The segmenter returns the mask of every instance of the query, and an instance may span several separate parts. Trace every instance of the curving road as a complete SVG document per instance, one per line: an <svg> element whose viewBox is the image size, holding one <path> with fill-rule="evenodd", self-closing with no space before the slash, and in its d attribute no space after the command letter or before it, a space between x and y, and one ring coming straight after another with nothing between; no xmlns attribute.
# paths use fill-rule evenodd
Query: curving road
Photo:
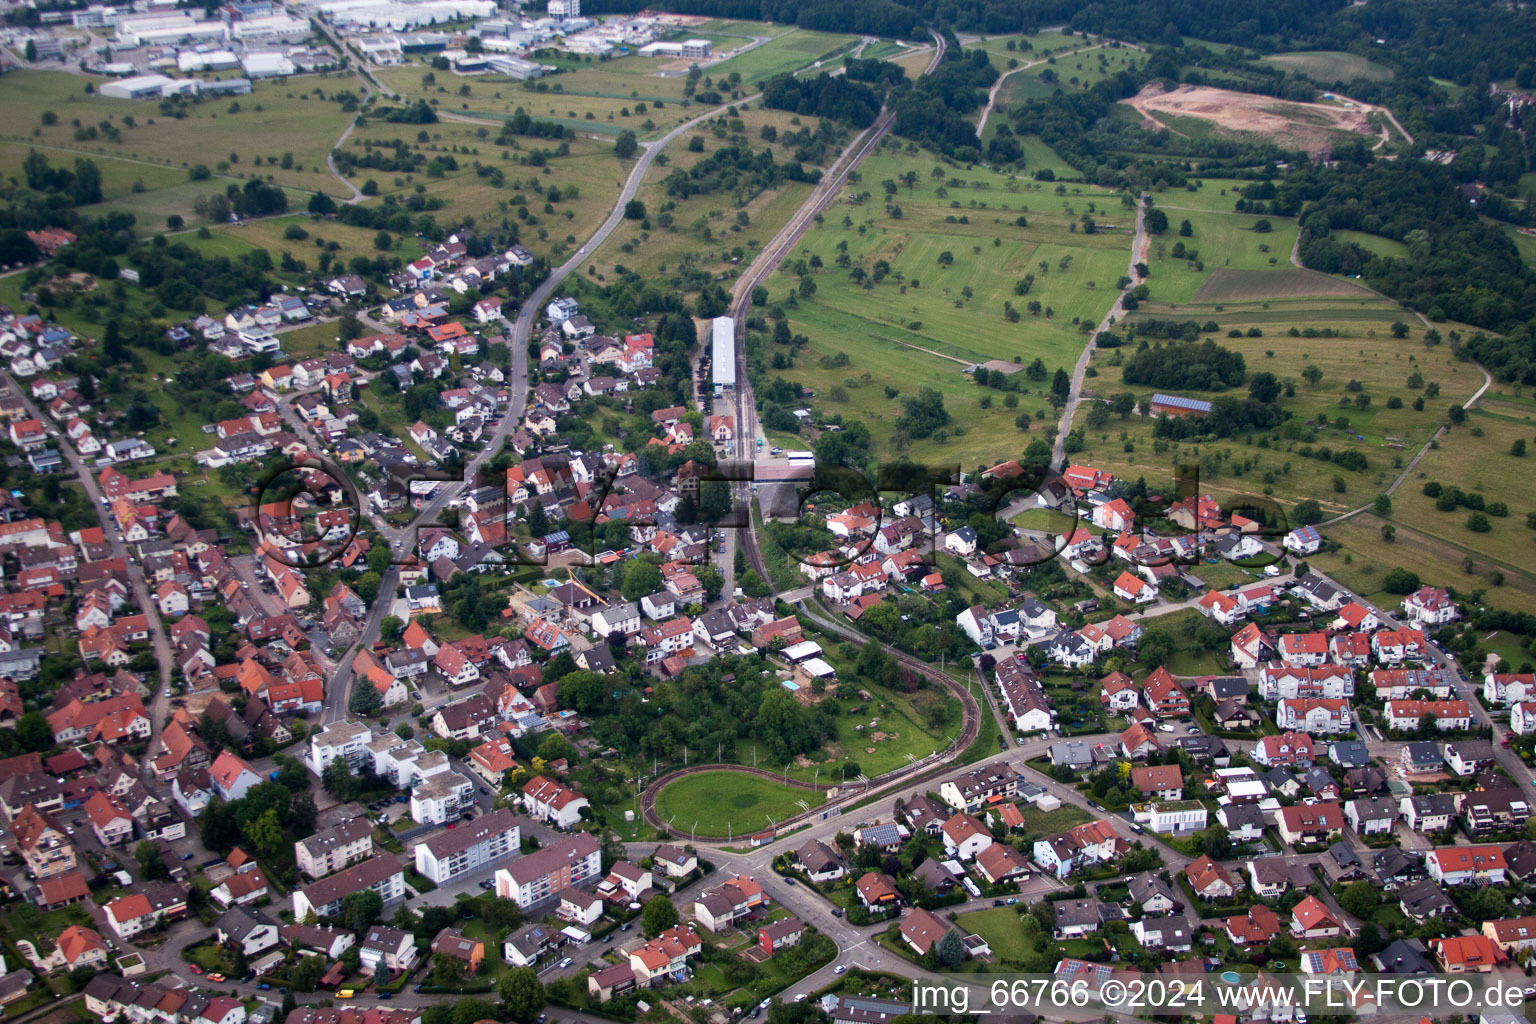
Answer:
<svg viewBox="0 0 1536 1024"><path fill-rule="evenodd" d="M682 123L658 139L641 144L642 150L605 220L565 263L553 269L545 280L521 303L516 321L501 320L510 342L512 365L508 382L509 406L493 433L466 464L461 478L445 482L403 528L382 530L398 563L411 556L418 527L433 522L449 501L475 479L484 463L503 448L508 437L519 427L526 412L528 385L528 348L534 326L544 305L569 276L575 272L623 220L624 206L635 197L648 169L667 145L694 126L724 113L732 105L740 106L759 99L757 94L725 104L721 104ZM327 686L323 721L330 724L344 717L353 677L351 652L338 661L338 668ZM372 644L378 637L380 626L393 602L384 600L374 602L353 651ZM398 567L393 566L382 576L379 594L394 595L398 582Z"/></svg>
<svg viewBox="0 0 1536 1024"><path fill-rule="evenodd" d="M171 674L175 663L171 646L156 605L152 599L142 567L130 553L114 518L103 501L96 477L64 434L58 433L49 438L57 447L86 493L114 557L123 559L134 598L149 627L158 673L158 682L146 710L151 722L151 733L144 758L146 766L157 749L157 742L162 728L170 713ZM32 418L51 426L52 420L44 416L28 394L8 372L0 372L0 380L22 403Z"/></svg>

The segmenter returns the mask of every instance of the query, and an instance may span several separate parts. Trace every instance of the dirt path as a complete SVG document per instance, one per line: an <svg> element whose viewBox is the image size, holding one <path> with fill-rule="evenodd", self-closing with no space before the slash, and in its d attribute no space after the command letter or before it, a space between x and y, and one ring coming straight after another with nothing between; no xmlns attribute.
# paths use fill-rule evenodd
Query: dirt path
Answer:
<svg viewBox="0 0 1536 1024"><path fill-rule="evenodd" d="M994 83L989 92L987 104L983 109L976 131L978 139L983 138L987 121L995 106L996 98L1004 83L1010 76L1048 62L1053 58L1060 59L1104 47L1106 43L1102 41L1093 45L1058 54L1054 54L1032 61L1021 63L1018 67L1006 70ZM1126 47L1132 49L1140 49L1136 47Z"/></svg>
<svg viewBox="0 0 1536 1024"><path fill-rule="evenodd" d="M969 361L930 349L908 343L898 343L898 348L903 348L917 350L937 357L955 362L965 366L974 365Z"/></svg>
<svg viewBox="0 0 1536 1024"><path fill-rule="evenodd" d="M1081 396L1082 385L1094 346L1094 338L1098 332L1107 330L1116 314L1120 312L1123 298L1137 284L1136 263L1145 261L1150 240L1145 230L1144 217L1146 206L1146 195L1139 198L1136 213L1136 228L1128 266L1129 283L1117 297L1100 322L1094 333L1090 334L1074 368L1068 400L1064 406L1056 432L1051 465L1065 469L1065 439L1071 429L1072 420Z"/></svg>
<svg viewBox="0 0 1536 1024"><path fill-rule="evenodd" d="M1435 443L1449 431L1448 425L1441 425L1425 443L1383 493L1389 496L1401 485ZM1491 375L1480 365L1472 363L1483 376L1483 383L1463 404L1463 408L1470 408L1480 400L1492 384ZM1372 508L1372 504L1363 505L1350 510L1320 524L1320 526L1328 526L1348 519ZM1416 314L1426 327L1431 326L1430 321L1421 314Z"/></svg>

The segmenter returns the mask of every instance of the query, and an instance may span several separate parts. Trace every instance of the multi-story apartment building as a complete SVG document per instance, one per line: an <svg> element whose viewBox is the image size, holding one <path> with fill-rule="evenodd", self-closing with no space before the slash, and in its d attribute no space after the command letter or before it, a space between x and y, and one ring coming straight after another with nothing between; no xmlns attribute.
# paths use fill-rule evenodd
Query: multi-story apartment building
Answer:
<svg viewBox="0 0 1536 1024"><path fill-rule="evenodd" d="M601 869L600 846L590 832L582 832L568 839L530 854L497 871L495 877L497 897L511 900L525 908L568 888L598 876Z"/></svg>
<svg viewBox="0 0 1536 1024"><path fill-rule="evenodd" d="M504 808L493 811L472 822L460 824L455 830L441 832L414 848L416 871L439 885L482 868L519 851L520 829L512 812Z"/></svg>

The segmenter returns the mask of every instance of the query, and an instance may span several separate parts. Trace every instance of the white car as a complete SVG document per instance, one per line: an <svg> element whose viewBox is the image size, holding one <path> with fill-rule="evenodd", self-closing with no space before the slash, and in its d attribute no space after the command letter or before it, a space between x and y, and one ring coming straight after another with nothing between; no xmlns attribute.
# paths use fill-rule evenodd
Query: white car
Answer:
<svg viewBox="0 0 1536 1024"><path fill-rule="evenodd" d="M834 973L840 975L846 972L848 969L847 965L840 964L835 968Z"/></svg>

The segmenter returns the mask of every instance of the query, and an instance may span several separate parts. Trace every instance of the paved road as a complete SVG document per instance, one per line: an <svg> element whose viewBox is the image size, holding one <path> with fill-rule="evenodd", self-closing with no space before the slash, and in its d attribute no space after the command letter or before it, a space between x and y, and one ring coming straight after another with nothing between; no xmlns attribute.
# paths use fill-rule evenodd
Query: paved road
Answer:
<svg viewBox="0 0 1536 1024"><path fill-rule="evenodd" d="M512 364L508 379L509 405L497 426L480 449L466 462L461 478L443 483L406 526L399 529L381 528L398 563L412 554L418 526L433 522L450 501L476 480L484 463L503 448L510 435L517 430L526 413L528 393L528 348L534 326L546 303L571 273L575 273L623 219L624 207L635 196L649 167L670 142L696 125L723 113L730 104L722 104L681 124L659 139L643 144L643 150L627 178L606 219L567 262L556 267L522 304L515 321L500 320L509 340ZM327 688L323 720L328 724L343 718L353 678L350 656L342 659ZM354 650L371 644L378 638L380 622L388 613L388 602L374 602ZM393 566L382 576L379 594L393 594L398 584L398 568ZM754 96L736 102L744 103L758 99Z"/></svg>
<svg viewBox="0 0 1536 1024"><path fill-rule="evenodd" d="M146 766L155 751L160 731L169 714L171 678L174 665L173 652L156 605L152 599L141 565L130 553L114 518L105 505L95 474L64 435L57 433L50 439L69 464L74 475L84 489L114 556L123 559L134 598L149 627L158 674L158 682L147 709L151 722L151 735L145 756ZM0 379L23 404L29 415L55 430L52 420L42 414L25 389L7 372L0 372Z"/></svg>

